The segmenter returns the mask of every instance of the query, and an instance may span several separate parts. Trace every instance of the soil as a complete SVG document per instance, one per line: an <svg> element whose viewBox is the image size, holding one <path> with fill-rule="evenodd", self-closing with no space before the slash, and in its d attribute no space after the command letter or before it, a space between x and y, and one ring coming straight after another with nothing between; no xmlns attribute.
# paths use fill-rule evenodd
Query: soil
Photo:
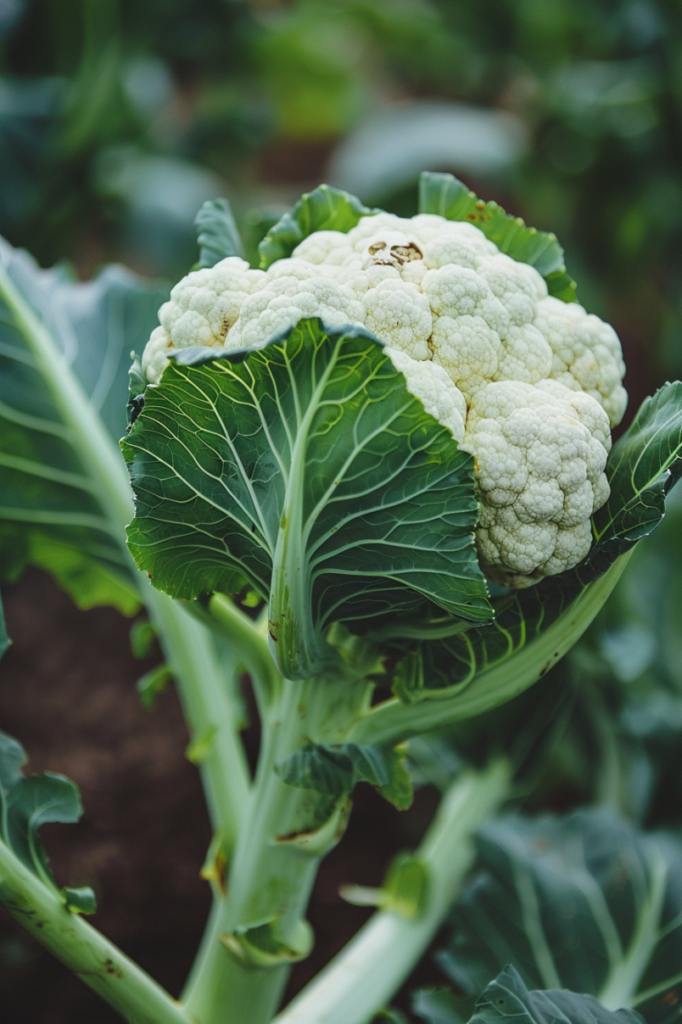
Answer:
<svg viewBox="0 0 682 1024"><path fill-rule="evenodd" d="M158 651L142 662L132 655L129 640L130 621L106 607L81 613L45 574L32 570L3 593L8 630L13 642L0 667L0 729L19 739L30 757L27 772L58 771L79 785L85 811L78 825L49 825L40 830L59 884L94 886L100 907L92 922L177 997L200 939L210 900L208 885L198 877L211 836L197 769L183 756L189 737L172 687L160 696L151 712L144 709L135 689L135 680L161 660ZM354 792L354 811L344 841L323 862L308 915L317 937L313 955L294 969L287 996L293 995L349 940L371 911L346 904L337 894L342 883L379 885L394 852L416 845L432 814L436 800L429 790L420 791L411 810L400 815L365 784ZM0 1018L4 1024L112 1024L122 1019L0 910ZM427 958L412 983L444 983ZM245 736L252 759L257 741L255 734Z"/></svg>

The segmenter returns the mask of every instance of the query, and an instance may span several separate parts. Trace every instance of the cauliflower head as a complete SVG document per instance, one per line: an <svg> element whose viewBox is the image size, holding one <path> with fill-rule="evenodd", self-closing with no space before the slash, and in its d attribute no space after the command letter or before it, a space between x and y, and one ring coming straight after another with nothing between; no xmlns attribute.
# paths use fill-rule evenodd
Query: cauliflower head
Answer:
<svg viewBox="0 0 682 1024"><path fill-rule="evenodd" d="M408 388L474 458L476 491L481 513L476 536L480 563L489 579L519 588L573 567L586 556L591 545L590 517L608 498L609 488L604 471L611 444L610 428L621 422L628 399L622 381L625 370L619 341L614 329L578 305L548 296L545 280L535 269L504 254L474 225L426 213L407 219L384 213L363 216L351 231L320 230L307 236L288 258L279 259L265 271L252 269L241 258L229 257L213 267L192 272L177 284L159 313L160 326L151 334L141 364L148 381L158 383L171 350L198 345L212 347L219 353L263 347L274 334L294 326L303 317L320 316L328 326L363 325L386 344L389 357L405 377Z"/></svg>

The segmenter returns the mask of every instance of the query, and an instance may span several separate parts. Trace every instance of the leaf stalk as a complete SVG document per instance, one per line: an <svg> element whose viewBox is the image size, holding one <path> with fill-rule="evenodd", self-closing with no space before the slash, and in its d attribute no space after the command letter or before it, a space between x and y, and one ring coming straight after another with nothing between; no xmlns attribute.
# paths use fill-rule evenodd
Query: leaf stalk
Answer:
<svg viewBox="0 0 682 1024"><path fill-rule="evenodd" d="M112 943L82 918L68 910L57 893L43 884L12 852L4 843L0 842L0 903L31 935L133 1024L190 1024L190 1020L178 1002Z"/></svg>
<svg viewBox="0 0 682 1024"><path fill-rule="evenodd" d="M508 764L500 759L480 773L468 773L454 783L444 797L433 821L415 856L427 869L429 897L425 911L416 921L387 910L376 913L341 952L275 1019L275 1024L367 1024L378 1010L387 1004L416 964L444 919L474 858L473 834L497 810L510 792L511 776Z"/></svg>
<svg viewBox="0 0 682 1024"><path fill-rule="evenodd" d="M561 616L536 639L509 659L474 677L469 685L451 697L428 696L416 704L405 704L395 697L377 705L355 724L347 739L351 742L385 745L393 745L418 734L481 714L515 697L537 681L564 656L583 634L605 603L621 576L632 553L633 548L619 558L603 576L587 586Z"/></svg>

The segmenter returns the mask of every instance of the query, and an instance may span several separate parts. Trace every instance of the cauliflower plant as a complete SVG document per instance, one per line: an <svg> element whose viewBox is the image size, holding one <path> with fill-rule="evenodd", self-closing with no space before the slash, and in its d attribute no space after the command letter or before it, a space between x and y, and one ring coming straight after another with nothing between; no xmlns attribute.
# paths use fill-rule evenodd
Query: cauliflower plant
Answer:
<svg viewBox="0 0 682 1024"><path fill-rule="evenodd" d="M320 316L327 325L361 324L385 342L390 357L426 410L448 427L462 448L473 454L480 519L477 534L479 558L486 575L497 582L518 587L571 568L585 557L591 545L590 517L609 497L604 469L611 444L610 428L621 422L628 398L621 382L625 369L618 337L611 327L578 305L549 297L544 279L533 267L504 255L476 226L425 213L408 219L381 212L364 217L347 233L325 230L310 234L289 257L274 262L267 271L251 269L243 259L230 256L211 268L192 272L175 286L145 350L141 365L150 383L159 382L169 350L201 345L223 352L263 347L273 335L307 317Z"/></svg>

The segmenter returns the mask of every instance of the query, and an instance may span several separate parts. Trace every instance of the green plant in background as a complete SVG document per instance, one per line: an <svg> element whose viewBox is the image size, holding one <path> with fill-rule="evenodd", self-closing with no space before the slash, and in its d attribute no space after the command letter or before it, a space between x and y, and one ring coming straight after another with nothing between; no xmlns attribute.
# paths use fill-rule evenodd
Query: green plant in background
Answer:
<svg viewBox="0 0 682 1024"><path fill-rule="evenodd" d="M196 962L177 1002L81 917L94 910L94 893L56 883L36 832L44 821L75 821L81 811L74 786L58 776L23 776L21 746L6 736L0 749L0 901L19 922L132 1022L270 1022L292 964L309 955L314 938L304 915L319 862L343 837L355 784L370 783L399 810L410 805L414 783L442 789L441 806L417 851L396 858L381 889L347 894L379 908L350 944L276 1019L285 1022L366 1023L392 999L458 898L451 940L439 960L467 1004L446 990L416 993L413 1011L427 1021L486 1020L514 1011L535 1022L554 1012L635 1018L633 1006L657 1024L679 981L678 845L671 839L640 833L604 809L555 820L495 817L517 795L540 793L538 772L593 725L592 770L578 784L629 813L623 782L627 750L642 737L608 735L608 691L599 681L604 657L618 658L618 640L590 662L596 685L587 697L567 679L537 682L578 640L604 605L639 540L657 528L682 463L682 385L667 385L646 402L610 454L608 419L622 416L618 362L599 349L604 381L589 367L591 394L551 358L550 342L528 322L544 301L557 317L583 317L557 241L481 201L448 174L422 177L420 220L400 221L326 186L304 196L262 239L260 268L247 267L228 203L210 203L199 214L200 269L177 285L130 380L130 429L123 443L136 503L114 440L123 428L126 353L147 341L163 294L116 267L81 285L4 244L1 277L2 566L5 579L34 563L50 571L83 608L107 602L128 613L145 604L169 664L141 682L146 702L173 673L188 722L215 833L203 872L213 887L213 906ZM483 477L488 450L469 430L484 392L523 396L521 423L535 418L546 482L595 467L589 505L571 517L512 493L530 513L504 547ZM263 730L257 767L250 779L239 735L239 673L249 673ZM427 297L458 342L453 349L439 348L437 328L417 315ZM497 337L494 361L484 371L480 347L458 363L470 320L478 343ZM548 469L542 430L564 437L564 458ZM434 338L418 360L408 354L421 336ZM602 950L583 965L573 945ZM575 938L568 942L564 916L576 917ZM342 253L353 287L337 278ZM537 546L551 523L554 548ZM548 416L546 395L561 417Z"/></svg>

